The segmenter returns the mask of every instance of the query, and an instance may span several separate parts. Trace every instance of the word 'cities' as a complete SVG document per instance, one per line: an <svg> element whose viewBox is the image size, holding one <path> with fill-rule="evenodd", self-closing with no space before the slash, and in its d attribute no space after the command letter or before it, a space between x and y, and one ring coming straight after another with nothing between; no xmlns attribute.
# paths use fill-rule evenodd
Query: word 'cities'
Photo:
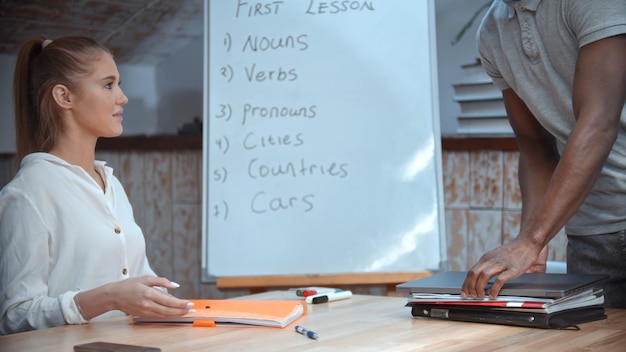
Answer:
<svg viewBox="0 0 626 352"><path fill-rule="evenodd" d="M243 144L243 148L247 150L252 150L260 148L280 147L284 147L288 146L293 147L298 147L304 144L304 133L278 135L258 135L254 132L250 132L244 137Z"/></svg>

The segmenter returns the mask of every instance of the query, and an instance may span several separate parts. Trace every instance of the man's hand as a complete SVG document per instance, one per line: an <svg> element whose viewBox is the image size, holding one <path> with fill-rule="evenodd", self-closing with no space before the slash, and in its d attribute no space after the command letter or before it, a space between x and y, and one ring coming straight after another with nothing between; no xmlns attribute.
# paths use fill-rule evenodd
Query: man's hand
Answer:
<svg viewBox="0 0 626 352"><path fill-rule="evenodd" d="M546 246L544 246L538 257L528 270L527 272L532 273L545 273L547 268L547 259L549 251L548 246L547 244Z"/></svg>
<svg viewBox="0 0 626 352"><path fill-rule="evenodd" d="M516 278L529 270L537 260L542 252L543 246L535 244L531 241L517 238L513 241L488 252L469 270L462 287L462 297L485 298L485 288L491 278L498 275L489 291L490 298L495 298L506 281ZM544 254L547 256L547 249Z"/></svg>

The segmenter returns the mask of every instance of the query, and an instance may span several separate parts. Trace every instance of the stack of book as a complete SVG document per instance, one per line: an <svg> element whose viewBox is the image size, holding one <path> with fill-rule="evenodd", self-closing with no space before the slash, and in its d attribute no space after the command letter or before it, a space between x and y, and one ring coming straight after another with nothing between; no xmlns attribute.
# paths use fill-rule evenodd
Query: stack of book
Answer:
<svg viewBox="0 0 626 352"><path fill-rule="evenodd" d="M487 74L478 59L473 63L461 66L462 70L462 80L458 83L453 85L455 94L454 99L460 105L461 113L457 120L458 125L457 130L457 134L512 134L513 132L508 120L501 92L493 83L491 79Z"/></svg>
<svg viewBox="0 0 626 352"><path fill-rule="evenodd" d="M604 300L603 290L596 286L607 277L600 275L560 274L525 274L521 277L508 282L502 287L501 294L494 298L461 298L460 289L466 274L465 272L442 272L428 278L398 285L398 291L409 291L407 307L410 307L412 316L440 319L542 328L577 328L577 324L606 318L603 306Z"/></svg>

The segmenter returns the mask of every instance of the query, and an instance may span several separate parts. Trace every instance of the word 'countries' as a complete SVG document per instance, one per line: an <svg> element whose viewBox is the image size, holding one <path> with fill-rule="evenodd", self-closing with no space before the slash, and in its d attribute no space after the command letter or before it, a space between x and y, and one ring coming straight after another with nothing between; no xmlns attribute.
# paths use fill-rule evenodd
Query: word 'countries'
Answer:
<svg viewBox="0 0 626 352"><path fill-rule="evenodd" d="M335 162L330 163L329 165L323 164L308 163L304 158L297 162L288 162L271 165L267 165L256 158L252 158L248 164L247 173L251 179L269 178L271 177L290 176L294 178L300 177L323 176L327 176L339 178L344 178L348 176L348 163L343 163L339 164Z"/></svg>

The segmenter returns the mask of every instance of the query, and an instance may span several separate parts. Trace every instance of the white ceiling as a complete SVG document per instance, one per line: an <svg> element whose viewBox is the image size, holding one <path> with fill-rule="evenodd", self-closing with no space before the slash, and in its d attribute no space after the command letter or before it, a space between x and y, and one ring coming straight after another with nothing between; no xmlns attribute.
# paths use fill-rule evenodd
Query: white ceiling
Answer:
<svg viewBox="0 0 626 352"><path fill-rule="evenodd" d="M170 54L188 45L193 40L203 36L203 0L14 0L0 0L0 54L16 54L21 43L26 39L33 36L42 36L53 39L63 36L78 35L90 36L111 49L118 64L156 65Z"/></svg>

